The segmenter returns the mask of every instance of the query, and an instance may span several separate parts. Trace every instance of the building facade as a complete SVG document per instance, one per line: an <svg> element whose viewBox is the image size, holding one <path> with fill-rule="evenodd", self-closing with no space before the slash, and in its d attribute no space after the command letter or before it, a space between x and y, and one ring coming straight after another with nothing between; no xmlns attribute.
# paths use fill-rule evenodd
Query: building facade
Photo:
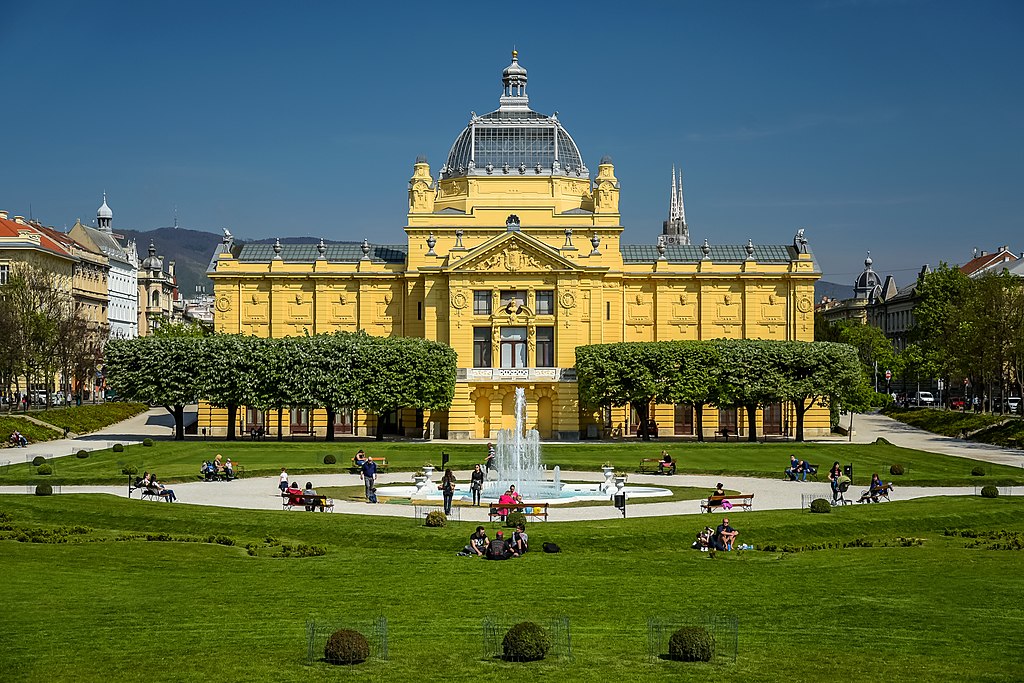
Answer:
<svg viewBox="0 0 1024 683"><path fill-rule="evenodd" d="M801 231L790 245L703 245L651 243L626 246L619 211L620 184L610 157L602 158L593 176L571 135L558 118L531 111L526 92L527 74L514 55L504 72L498 110L469 119L435 178L426 159L417 159L409 182L406 240L403 244L312 244L236 245L228 234L211 263L216 331L274 337L341 330L426 338L450 344L460 357L455 396L450 410L429 415L406 410L380 417L342 410L335 425L325 425L325 412L294 405L285 426L304 431L368 434L382 432L422 436L432 423L434 435L456 439L494 439L498 430L512 425L515 388L526 388L529 422L546 439L602 438L636 433L636 412L629 407L598 410L579 405L574 365L576 346L610 342L731 338L813 340L813 284L821 276ZM693 435L693 420L690 406L656 406L653 414L661 434ZM793 423L790 406L775 405L758 417L763 432L781 434ZM743 410L705 411L707 435L724 426L744 432ZM224 411L202 406L199 426L221 435L227 422ZM805 426L808 436L829 432L828 412L815 410ZM242 428L264 421L258 411L248 410Z"/></svg>
<svg viewBox="0 0 1024 683"><path fill-rule="evenodd" d="M174 261L169 261L165 270L163 258L157 255L156 246L152 241L148 248L148 256L142 260L137 274L138 294L138 328L140 336L147 336L165 322L181 322L181 307L177 305L177 284L174 273Z"/></svg>

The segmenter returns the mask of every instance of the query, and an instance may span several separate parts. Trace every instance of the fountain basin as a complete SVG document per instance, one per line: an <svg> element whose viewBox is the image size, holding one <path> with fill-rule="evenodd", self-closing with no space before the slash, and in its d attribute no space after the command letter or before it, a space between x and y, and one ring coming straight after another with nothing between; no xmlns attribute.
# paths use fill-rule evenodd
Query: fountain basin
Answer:
<svg viewBox="0 0 1024 683"><path fill-rule="evenodd" d="M557 496L546 495L526 498L524 502L531 503L568 504L566 503L606 501L610 500L610 492L602 491L599 483L584 483L564 482ZM378 486L377 491L378 496L405 498L412 498L422 500L442 500L442 493L433 487L418 492L414 485L396 485L394 486ZM672 492L665 488L641 486L625 486L624 491L628 498L650 498L671 496ZM456 486L454 500L468 502L472 502L472 495L468 486ZM482 497L483 502L492 503L497 502L497 495L488 495L486 491Z"/></svg>

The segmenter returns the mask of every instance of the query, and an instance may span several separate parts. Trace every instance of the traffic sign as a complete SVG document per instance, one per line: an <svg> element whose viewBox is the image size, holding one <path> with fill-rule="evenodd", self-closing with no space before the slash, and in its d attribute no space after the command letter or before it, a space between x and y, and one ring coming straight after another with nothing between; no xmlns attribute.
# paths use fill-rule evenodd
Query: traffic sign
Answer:
<svg viewBox="0 0 1024 683"><path fill-rule="evenodd" d="M887 381L892 379L892 374L891 370L886 370L885 373L885 377Z"/></svg>

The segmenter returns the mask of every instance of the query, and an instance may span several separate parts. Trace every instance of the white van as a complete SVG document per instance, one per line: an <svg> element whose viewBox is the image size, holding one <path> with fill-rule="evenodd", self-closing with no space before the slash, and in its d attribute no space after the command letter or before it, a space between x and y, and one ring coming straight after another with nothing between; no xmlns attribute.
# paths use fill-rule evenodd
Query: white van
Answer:
<svg viewBox="0 0 1024 683"><path fill-rule="evenodd" d="M933 406L935 402L934 398L931 392L922 391L920 392L916 392L914 404L918 406Z"/></svg>

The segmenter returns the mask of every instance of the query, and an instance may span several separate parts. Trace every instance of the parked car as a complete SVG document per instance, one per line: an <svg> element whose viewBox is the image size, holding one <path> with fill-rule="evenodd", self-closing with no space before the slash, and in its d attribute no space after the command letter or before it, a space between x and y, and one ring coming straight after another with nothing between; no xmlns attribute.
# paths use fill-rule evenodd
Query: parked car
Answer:
<svg viewBox="0 0 1024 683"><path fill-rule="evenodd" d="M962 397L952 397L950 400L950 408L953 410L964 410L966 406L966 400Z"/></svg>
<svg viewBox="0 0 1024 683"><path fill-rule="evenodd" d="M915 394L914 404L918 406L934 406L935 400L931 392L922 391Z"/></svg>

